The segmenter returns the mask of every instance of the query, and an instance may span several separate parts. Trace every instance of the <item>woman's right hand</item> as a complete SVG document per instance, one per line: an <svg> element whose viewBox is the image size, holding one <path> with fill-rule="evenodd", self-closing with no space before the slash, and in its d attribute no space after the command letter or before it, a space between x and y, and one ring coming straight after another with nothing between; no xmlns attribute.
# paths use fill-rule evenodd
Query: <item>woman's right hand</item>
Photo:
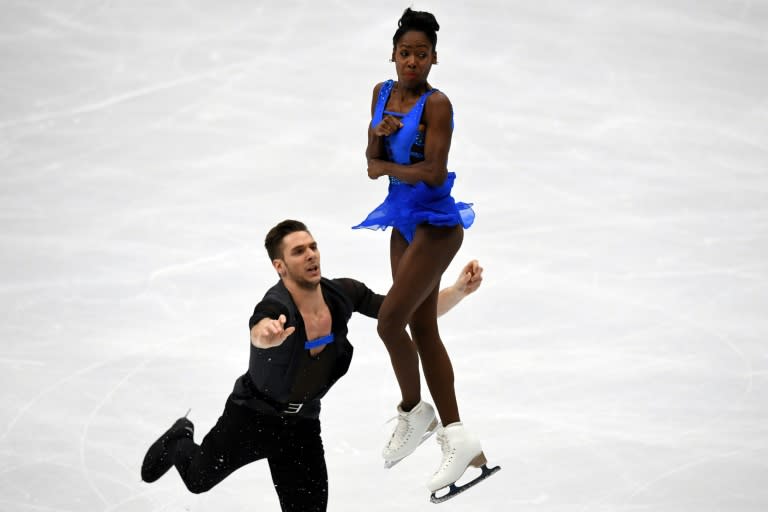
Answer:
<svg viewBox="0 0 768 512"><path fill-rule="evenodd" d="M384 116L381 122L373 128L374 135L379 136L388 136L393 134L403 126L402 122L397 118L388 114L387 116Z"/></svg>

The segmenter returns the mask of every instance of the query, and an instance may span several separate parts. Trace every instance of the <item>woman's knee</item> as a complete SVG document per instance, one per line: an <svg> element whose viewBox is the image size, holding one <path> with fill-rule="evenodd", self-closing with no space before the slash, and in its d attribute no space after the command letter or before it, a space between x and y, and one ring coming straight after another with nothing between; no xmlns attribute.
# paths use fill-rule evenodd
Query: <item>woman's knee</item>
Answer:
<svg viewBox="0 0 768 512"><path fill-rule="evenodd" d="M377 330L379 337L383 340L385 344L396 342L405 330L406 322L399 320L396 315L385 315L379 315L377 326Z"/></svg>
<svg viewBox="0 0 768 512"><path fill-rule="evenodd" d="M439 339L439 335L436 310L430 315L423 314L423 308L420 308L412 317L408 325L412 336L416 340L417 338L425 341Z"/></svg>

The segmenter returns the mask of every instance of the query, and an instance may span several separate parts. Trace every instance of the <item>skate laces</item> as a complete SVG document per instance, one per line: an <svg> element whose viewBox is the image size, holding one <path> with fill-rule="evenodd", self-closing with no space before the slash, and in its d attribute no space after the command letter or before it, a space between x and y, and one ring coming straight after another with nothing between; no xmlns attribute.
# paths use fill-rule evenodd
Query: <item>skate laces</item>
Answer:
<svg viewBox="0 0 768 512"><path fill-rule="evenodd" d="M436 474L440 472L444 468L448 465L452 458L454 453L454 450L450 443L446 434L441 430L437 435L437 441L440 446L443 457L440 467Z"/></svg>
<svg viewBox="0 0 768 512"><path fill-rule="evenodd" d="M385 422L385 426L397 419L397 423L388 442L387 449L392 449L393 442L398 441L401 446L410 436L410 431L412 430L408 416L404 415L398 415L391 418Z"/></svg>
<svg viewBox="0 0 768 512"><path fill-rule="evenodd" d="M437 439L439 446L440 444L441 452L445 455L451 448L446 435L442 432L441 432L437 434Z"/></svg>

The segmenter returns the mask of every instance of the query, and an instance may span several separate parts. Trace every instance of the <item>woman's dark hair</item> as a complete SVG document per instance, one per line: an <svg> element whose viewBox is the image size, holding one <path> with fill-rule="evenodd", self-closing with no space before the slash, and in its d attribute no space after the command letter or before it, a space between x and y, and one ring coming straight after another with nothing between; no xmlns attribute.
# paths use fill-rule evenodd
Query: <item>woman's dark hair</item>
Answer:
<svg viewBox="0 0 768 512"><path fill-rule="evenodd" d="M437 41L437 32L440 28L435 16L431 13L424 11L415 11L410 8L407 8L398 22L398 28L393 37L393 47L396 47L398 40L408 31L414 30L423 32L431 42L433 50L435 50Z"/></svg>
<svg viewBox="0 0 768 512"><path fill-rule="evenodd" d="M284 237L294 232L303 231L309 232L305 224L299 221L293 220L284 220L272 228L266 236L265 241L265 247L271 261L282 258L282 242Z"/></svg>

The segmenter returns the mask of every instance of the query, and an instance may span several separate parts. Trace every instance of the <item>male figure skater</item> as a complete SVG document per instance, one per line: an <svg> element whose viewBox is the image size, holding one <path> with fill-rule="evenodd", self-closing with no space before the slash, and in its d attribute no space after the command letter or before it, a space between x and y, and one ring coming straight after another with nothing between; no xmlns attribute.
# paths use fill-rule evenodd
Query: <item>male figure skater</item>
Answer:
<svg viewBox="0 0 768 512"><path fill-rule="evenodd" d="M196 494L209 490L238 468L260 459L267 458L276 491L283 511L326 511L328 484L319 417L321 399L336 381L348 371L354 349L347 338L347 325L353 311L376 319L384 297L371 291L361 282L350 278L328 279L321 276L318 245L305 225L296 220L284 220L271 229L265 239L266 251L281 280L268 290L250 318L251 351L248 371L237 379L219 420L198 446L193 440L194 426L186 417L181 418L150 447L143 461L141 472L143 481L154 482L175 465L188 490ZM444 313L478 288L482 281L482 270L477 261L469 261L454 284L440 291L438 305L439 314Z"/></svg>

